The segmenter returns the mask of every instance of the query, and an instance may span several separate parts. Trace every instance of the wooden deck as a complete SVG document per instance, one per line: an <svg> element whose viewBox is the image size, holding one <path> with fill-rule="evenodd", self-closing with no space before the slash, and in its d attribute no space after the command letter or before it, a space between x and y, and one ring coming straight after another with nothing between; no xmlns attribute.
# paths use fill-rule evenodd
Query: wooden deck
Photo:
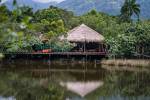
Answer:
<svg viewBox="0 0 150 100"><path fill-rule="evenodd" d="M11 54L14 55L12 54L19 55L21 54L22 55L105 55L108 53L104 52L58 52L44 53L35 52L31 53L25 53L18 52L14 53L3 53L7 55L7 54Z"/></svg>
<svg viewBox="0 0 150 100"><path fill-rule="evenodd" d="M20 53L4 53L5 57L8 58L29 58L27 59L32 58L69 58L73 57L77 58L88 57L92 57L101 58L107 56L107 53L105 52L58 52L44 53L35 52L33 53L22 53L18 52Z"/></svg>
<svg viewBox="0 0 150 100"><path fill-rule="evenodd" d="M50 53L29 53L34 55L38 54L42 54L55 55L106 55L106 52L54 52Z"/></svg>

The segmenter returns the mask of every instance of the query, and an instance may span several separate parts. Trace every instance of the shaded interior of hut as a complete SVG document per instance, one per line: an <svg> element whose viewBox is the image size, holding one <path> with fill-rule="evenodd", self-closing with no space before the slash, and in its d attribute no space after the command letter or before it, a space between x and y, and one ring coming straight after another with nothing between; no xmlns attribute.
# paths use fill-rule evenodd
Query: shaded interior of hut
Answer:
<svg viewBox="0 0 150 100"><path fill-rule="evenodd" d="M70 51L75 52L105 52L106 50L106 45L102 43L96 43L91 42L87 43L76 43L76 46Z"/></svg>

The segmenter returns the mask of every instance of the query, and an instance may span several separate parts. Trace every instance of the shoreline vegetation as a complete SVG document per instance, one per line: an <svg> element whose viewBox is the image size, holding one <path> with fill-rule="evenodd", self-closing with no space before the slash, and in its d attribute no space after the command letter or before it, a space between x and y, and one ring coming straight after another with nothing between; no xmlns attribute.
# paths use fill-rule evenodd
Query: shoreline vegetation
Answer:
<svg viewBox="0 0 150 100"><path fill-rule="evenodd" d="M150 67L150 60L148 59L143 60L145 59L123 59L125 60L119 59L109 59L107 60L102 60L101 63L102 65L115 66L119 66L117 67L122 66L136 67Z"/></svg>

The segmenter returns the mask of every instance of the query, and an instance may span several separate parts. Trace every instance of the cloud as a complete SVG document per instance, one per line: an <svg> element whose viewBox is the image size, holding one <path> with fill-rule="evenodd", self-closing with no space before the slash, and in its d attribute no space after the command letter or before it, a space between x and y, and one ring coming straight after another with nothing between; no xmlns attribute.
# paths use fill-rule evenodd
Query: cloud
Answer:
<svg viewBox="0 0 150 100"><path fill-rule="evenodd" d="M36 2L45 3L54 2L54 1L59 3L60 2L65 1L63 0L32 0Z"/></svg>

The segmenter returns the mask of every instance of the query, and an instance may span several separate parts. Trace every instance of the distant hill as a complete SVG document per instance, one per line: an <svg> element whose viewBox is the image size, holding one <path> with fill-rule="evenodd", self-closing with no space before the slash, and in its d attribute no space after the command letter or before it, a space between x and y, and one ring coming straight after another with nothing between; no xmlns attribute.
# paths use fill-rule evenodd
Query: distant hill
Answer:
<svg viewBox="0 0 150 100"><path fill-rule="evenodd" d="M121 7L124 1L122 0L68 0L64 1L58 4L58 7L74 11L76 14L80 15L85 13L86 12L87 12L92 9L95 9L99 11L115 15L119 13Z"/></svg>
<svg viewBox="0 0 150 100"><path fill-rule="evenodd" d="M116 15L120 14L120 9L122 6L124 2L124 0L64 0L63 2L57 3L58 2L42 3L36 2L32 0L17 0L19 5L27 5L33 7L34 10L43 9L43 8L47 8L51 5L59 7L67 10L72 11L77 15L81 15L87 12L92 9L96 9L98 11L107 13L111 15ZM141 18L150 18L150 8L149 10L150 4L150 0L137 0L137 4L138 2L141 6ZM6 3L6 5L10 8L8 9L12 9L13 5L12 7L12 1L14 0L8 0Z"/></svg>
<svg viewBox="0 0 150 100"><path fill-rule="evenodd" d="M85 13L94 8L95 9L98 11L104 12L109 14L112 15L116 15L120 14L120 10L123 4L124 4L124 0L66 0L56 5L58 6L58 7L73 11L74 12L78 15L84 14ZM141 18L150 18L150 8L149 10L150 4L150 0L137 0L137 4L138 2L141 6Z"/></svg>
<svg viewBox="0 0 150 100"><path fill-rule="evenodd" d="M42 9L47 8L51 5L52 5L56 6L57 4L57 2L44 3L36 2L32 0L17 0L18 5L21 6L25 5L28 6L32 7L34 11L39 10L37 9ZM13 0L7 0L5 3L9 9L13 9Z"/></svg>

